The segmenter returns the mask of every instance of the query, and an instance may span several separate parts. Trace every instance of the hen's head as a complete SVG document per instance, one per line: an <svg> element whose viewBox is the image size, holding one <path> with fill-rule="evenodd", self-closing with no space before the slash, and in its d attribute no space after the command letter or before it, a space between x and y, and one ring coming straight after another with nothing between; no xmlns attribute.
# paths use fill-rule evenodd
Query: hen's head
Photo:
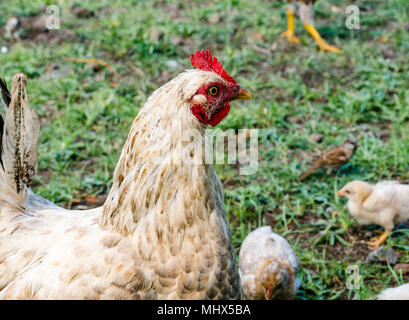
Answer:
<svg viewBox="0 0 409 320"><path fill-rule="evenodd" d="M192 75L194 79L189 84L193 89L192 94L189 98L192 112L197 119L204 124L209 124L213 126L217 125L229 112L230 108L230 101L238 99L247 99L251 98L250 92L240 87L234 79L228 75L218 60L212 56L211 52L207 50L198 51L191 55L191 62L194 67L198 69Z"/></svg>

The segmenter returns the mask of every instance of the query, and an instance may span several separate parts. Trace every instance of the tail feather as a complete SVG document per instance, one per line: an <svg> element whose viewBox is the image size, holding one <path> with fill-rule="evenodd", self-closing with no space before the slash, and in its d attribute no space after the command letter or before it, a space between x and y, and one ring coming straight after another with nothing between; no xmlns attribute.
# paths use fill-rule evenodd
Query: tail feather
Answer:
<svg viewBox="0 0 409 320"><path fill-rule="evenodd" d="M4 79L0 77L0 87L2 100L3 100L6 106L7 107L8 107L11 101L11 95L7 87L7 85Z"/></svg>
<svg viewBox="0 0 409 320"><path fill-rule="evenodd" d="M315 172L319 169L321 168L321 163L316 163L318 164L313 164L310 168L299 176L299 180L302 181L309 177L309 176Z"/></svg>
<svg viewBox="0 0 409 320"><path fill-rule="evenodd" d="M0 167L0 208L5 207L15 209L21 212L26 213L25 202L26 204L27 193L25 192L18 193L13 187L12 183L9 178L6 174L4 170Z"/></svg>
<svg viewBox="0 0 409 320"><path fill-rule="evenodd" d="M5 175L2 180L7 179L1 182L11 184L12 189L18 194L25 193L26 187L30 186L33 178L37 170L37 156L39 129L39 122L36 114L28 105L26 90L26 76L23 74L17 74L13 76L11 101L8 108L4 125L4 130L2 140L3 149L1 154Z"/></svg>
<svg viewBox="0 0 409 320"><path fill-rule="evenodd" d="M11 100L11 95L7 87L7 85L4 79L0 77L0 85L1 97L7 109L9 105ZM3 136L4 126L4 121L2 116L0 112L0 163L3 168L3 163L1 158L2 150L2 141L1 137Z"/></svg>
<svg viewBox="0 0 409 320"><path fill-rule="evenodd" d="M310 169L300 175L299 178L300 181L303 181L304 180L312 174L315 170L312 170Z"/></svg>

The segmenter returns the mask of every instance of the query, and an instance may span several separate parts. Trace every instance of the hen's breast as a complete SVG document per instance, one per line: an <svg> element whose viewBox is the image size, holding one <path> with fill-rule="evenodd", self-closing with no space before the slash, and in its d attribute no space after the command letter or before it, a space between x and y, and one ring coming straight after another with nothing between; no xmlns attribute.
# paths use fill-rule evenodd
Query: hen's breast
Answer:
<svg viewBox="0 0 409 320"><path fill-rule="evenodd" d="M156 226L154 230L137 233L139 237L135 246L145 269L152 275L153 283L152 291L155 299L239 299L241 294L240 281L234 257L230 233L226 220L221 217L214 211L210 216L209 220L194 224L184 229L178 229L170 227L161 228Z"/></svg>

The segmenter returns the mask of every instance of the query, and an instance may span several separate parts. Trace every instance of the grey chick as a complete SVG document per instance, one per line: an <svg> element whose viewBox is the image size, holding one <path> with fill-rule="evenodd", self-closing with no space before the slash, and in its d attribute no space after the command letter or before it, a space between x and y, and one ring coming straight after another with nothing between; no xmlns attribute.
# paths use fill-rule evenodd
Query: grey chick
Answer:
<svg viewBox="0 0 409 320"><path fill-rule="evenodd" d="M239 256L239 269L243 291L245 298L251 300L287 300L294 299L301 282L296 277L299 265L298 258L290 246L286 239L273 232L270 226L264 226L253 231L247 236L242 244Z"/></svg>

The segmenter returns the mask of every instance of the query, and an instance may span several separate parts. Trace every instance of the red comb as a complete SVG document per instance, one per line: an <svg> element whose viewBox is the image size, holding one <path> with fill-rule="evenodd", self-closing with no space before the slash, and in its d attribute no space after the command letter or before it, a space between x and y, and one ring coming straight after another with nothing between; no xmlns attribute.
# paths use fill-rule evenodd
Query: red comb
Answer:
<svg viewBox="0 0 409 320"><path fill-rule="evenodd" d="M201 50L203 51L198 50L195 54L191 54L191 64L195 67L200 70L207 71L213 71L219 75L232 85L237 85L237 82L230 76L226 72L221 64L216 57L212 57L210 50Z"/></svg>

